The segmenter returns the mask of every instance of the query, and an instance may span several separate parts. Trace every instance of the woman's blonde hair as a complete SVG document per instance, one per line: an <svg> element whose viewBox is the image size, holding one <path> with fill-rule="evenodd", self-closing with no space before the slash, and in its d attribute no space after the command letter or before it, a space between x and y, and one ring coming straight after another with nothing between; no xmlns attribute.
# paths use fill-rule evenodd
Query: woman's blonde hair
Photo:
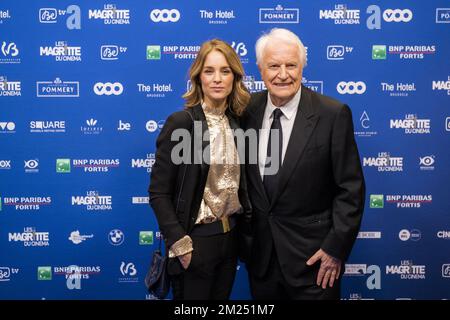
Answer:
<svg viewBox="0 0 450 320"><path fill-rule="evenodd" d="M211 52L215 50L223 54L229 65L234 75L233 86L232 90L227 99L227 103L235 114L240 115L242 114L250 99L250 95L243 82L244 72L240 59L232 47L224 41L217 39L213 39L203 43L199 51L195 60L190 68L189 75L191 83L191 88L182 96L186 101L185 106L189 108L194 106L200 104L203 98L203 93L201 85L200 77L207 55Z"/></svg>

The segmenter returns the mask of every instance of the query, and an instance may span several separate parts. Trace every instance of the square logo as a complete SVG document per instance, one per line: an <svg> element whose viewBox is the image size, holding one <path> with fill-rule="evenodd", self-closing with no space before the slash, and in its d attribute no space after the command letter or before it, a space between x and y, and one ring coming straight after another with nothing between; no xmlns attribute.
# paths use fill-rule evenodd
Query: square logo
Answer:
<svg viewBox="0 0 450 320"><path fill-rule="evenodd" d="M147 45L146 54L147 61L148 60L160 60L161 58L161 47L158 45Z"/></svg>
<svg viewBox="0 0 450 320"><path fill-rule="evenodd" d="M373 45L372 48L372 59L375 60L385 60L386 58L386 45Z"/></svg>
<svg viewBox="0 0 450 320"><path fill-rule="evenodd" d="M370 197L370 208L384 208L384 197L383 195L379 195L371 194Z"/></svg>
<svg viewBox="0 0 450 320"><path fill-rule="evenodd" d="M39 266L38 269L38 275L37 273L38 280L52 280L52 274L51 267L49 266Z"/></svg>
<svg viewBox="0 0 450 320"><path fill-rule="evenodd" d="M70 159L57 159L56 162L56 172L59 173L69 173L71 172Z"/></svg>
<svg viewBox="0 0 450 320"><path fill-rule="evenodd" d="M140 231L139 236L139 244L142 245L152 245L153 243L153 231Z"/></svg>

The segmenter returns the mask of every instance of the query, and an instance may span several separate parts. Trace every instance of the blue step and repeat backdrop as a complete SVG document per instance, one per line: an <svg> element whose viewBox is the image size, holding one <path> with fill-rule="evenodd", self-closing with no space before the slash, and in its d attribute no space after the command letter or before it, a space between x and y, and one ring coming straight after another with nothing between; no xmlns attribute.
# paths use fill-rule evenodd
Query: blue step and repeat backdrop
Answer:
<svg viewBox="0 0 450 320"><path fill-rule="evenodd" d="M343 278L342 299L450 299L450 216L448 184L449 180L450 94L450 3L446 1L167 1L49 1L1 0L0 9L0 299L153 299L146 291L143 282L152 251L158 244L158 226L148 202L147 188L155 154L155 141L168 115L183 107L182 95L188 87L188 69L203 41L217 37L229 41L241 58L246 72L246 84L251 92L264 89L255 61L254 43L261 33L275 27L285 27L298 34L307 48L308 65L304 71L304 84L316 91L336 98L350 105L367 184L367 199L362 226ZM250 299L245 266L240 265L231 298Z"/></svg>

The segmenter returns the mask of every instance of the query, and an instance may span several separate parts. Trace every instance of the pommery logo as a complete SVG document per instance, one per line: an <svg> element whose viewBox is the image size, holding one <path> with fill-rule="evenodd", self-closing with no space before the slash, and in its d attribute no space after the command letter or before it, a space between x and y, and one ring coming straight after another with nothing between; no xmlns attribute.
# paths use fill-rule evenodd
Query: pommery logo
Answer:
<svg viewBox="0 0 450 320"><path fill-rule="evenodd" d="M259 23L280 23L299 24L299 8L284 8L279 4L274 8L259 8Z"/></svg>

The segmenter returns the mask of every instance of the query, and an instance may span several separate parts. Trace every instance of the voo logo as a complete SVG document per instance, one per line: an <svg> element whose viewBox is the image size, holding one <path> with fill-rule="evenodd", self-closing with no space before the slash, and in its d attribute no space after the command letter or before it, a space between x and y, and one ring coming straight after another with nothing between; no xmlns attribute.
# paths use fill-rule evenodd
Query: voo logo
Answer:
<svg viewBox="0 0 450 320"><path fill-rule="evenodd" d="M337 84L337 89L338 93L343 94L363 94L366 90L366 85L364 82L360 81L356 82L350 81L348 82L342 81Z"/></svg>
<svg viewBox="0 0 450 320"><path fill-rule="evenodd" d="M98 95L118 95L122 94L123 90L123 86L120 82L110 83L111 82L104 83L99 82L95 84L93 88L95 93Z"/></svg>
<svg viewBox="0 0 450 320"><path fill-rule="evenodd" d="M408 22L412 20L413 14L411 10L407 9L402 10L400 9L386 9L383 13L383 19L387 22Z"/></svg>
<svg viewBox="0 0 450 320"><path fill-rule="evenodd" d="M161 9L163 10L157 9L151 10L150 17L153 22L177 22L180 18L180 12L176 9Z"/></svg>

